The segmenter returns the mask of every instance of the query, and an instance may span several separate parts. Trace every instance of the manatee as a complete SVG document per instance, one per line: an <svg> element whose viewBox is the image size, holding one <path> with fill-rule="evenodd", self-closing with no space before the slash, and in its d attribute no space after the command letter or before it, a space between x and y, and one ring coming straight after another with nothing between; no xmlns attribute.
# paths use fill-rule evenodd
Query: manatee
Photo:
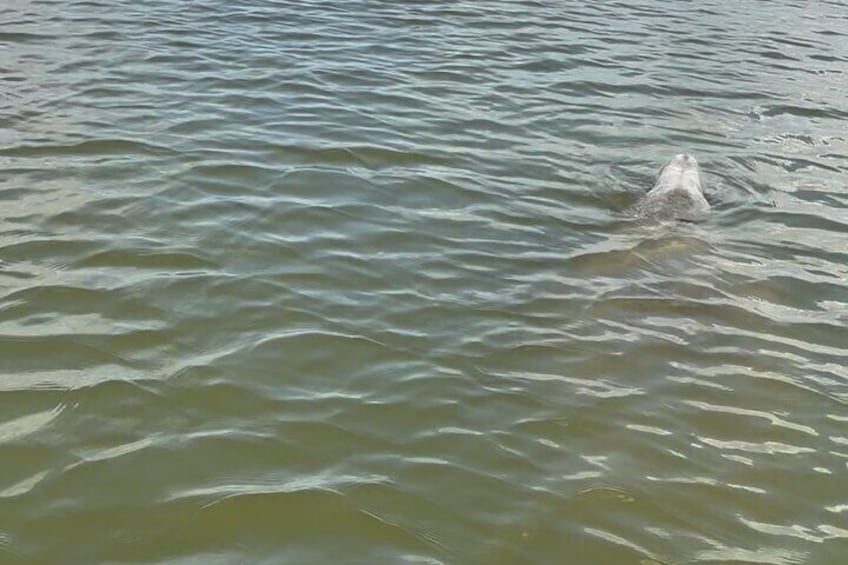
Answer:
<svg viewBox="0 0 848 565"><path fill-rule="evenodd" d="M661 169L654 184L653 188L628 209L629 213L638 218L665 220L680 220L695 221L711 208L705 197L701 173L696 158L687 154L678 154L671 158Z"/></svg>

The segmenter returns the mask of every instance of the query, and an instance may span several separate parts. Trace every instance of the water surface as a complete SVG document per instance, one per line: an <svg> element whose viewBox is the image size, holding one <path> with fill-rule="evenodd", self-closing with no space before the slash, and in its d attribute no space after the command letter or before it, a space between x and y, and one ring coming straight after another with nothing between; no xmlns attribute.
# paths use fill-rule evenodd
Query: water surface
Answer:
<svg viewBox="0 0 848 565"><path fill-rule="evenodd" d="M840 2L591 2L563 1L421 2L339 1L154 2L19 0L0 7L0 500L0 562L15 563L486 563L839 565L848 553L848 196L848 13ZM635 223L620 212L649 187L657 167L680 150L699 157L715 207L701 224Z"/></svg>

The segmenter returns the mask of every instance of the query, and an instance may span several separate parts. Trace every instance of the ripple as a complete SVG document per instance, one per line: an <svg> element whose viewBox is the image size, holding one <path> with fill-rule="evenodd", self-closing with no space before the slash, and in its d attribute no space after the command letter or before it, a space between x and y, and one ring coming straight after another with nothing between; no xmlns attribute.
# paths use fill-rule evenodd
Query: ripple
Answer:
<svg viewBox="0 0 848 565"><path fill-rule="evenodd" d="M165 148L137 141L118 139L99 139L72 144L62 145L50 145L22 146L0 149L0 156L29 158L38 157L54 157L66 155L84 157L146 154L157 155L167 151Z"/></svg>
<svg viewBox="0 0 848 565"><path fill-rule="evenodd" d="M58 407L38 413L28 414L6 422L0 423L0 443L4 443L17 440L20 438L36 432L45 427L55 420L62 412L64 407L59 405Z"/></svg>

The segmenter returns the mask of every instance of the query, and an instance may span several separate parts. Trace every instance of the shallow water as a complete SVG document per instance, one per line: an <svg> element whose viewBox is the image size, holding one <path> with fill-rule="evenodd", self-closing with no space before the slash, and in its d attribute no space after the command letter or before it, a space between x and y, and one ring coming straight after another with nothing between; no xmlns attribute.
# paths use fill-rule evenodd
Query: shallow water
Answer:
<svg viewBox="0 0 848 565"><path fill-rule="evenodd" d="M365 2L68 2L20 0L0 7L0 479L0 563L308 563L841 564L848 553L848 103L848 13L839 2ZM699 157L714 208L701 224L634 223L620 212L650 185L658 166L679 150Z"/></svg>

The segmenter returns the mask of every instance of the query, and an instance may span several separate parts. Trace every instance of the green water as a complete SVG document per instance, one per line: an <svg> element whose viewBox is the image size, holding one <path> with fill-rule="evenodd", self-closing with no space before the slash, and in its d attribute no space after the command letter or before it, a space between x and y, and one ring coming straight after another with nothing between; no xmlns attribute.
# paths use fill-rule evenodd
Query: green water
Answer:
<svg viewBox="0 0 848 565"><path fill-rule="evenodd" d="M579 565L788 564L841 565L848 560L848 13L841 2L582 2L572 1L402 2L359 1L131 2L9 0L0 11L0 563L278 563L575 564ZM621 212L649 187L660 164L682 150L700 160L713 210L701 223L636 223Z"/></svg>

